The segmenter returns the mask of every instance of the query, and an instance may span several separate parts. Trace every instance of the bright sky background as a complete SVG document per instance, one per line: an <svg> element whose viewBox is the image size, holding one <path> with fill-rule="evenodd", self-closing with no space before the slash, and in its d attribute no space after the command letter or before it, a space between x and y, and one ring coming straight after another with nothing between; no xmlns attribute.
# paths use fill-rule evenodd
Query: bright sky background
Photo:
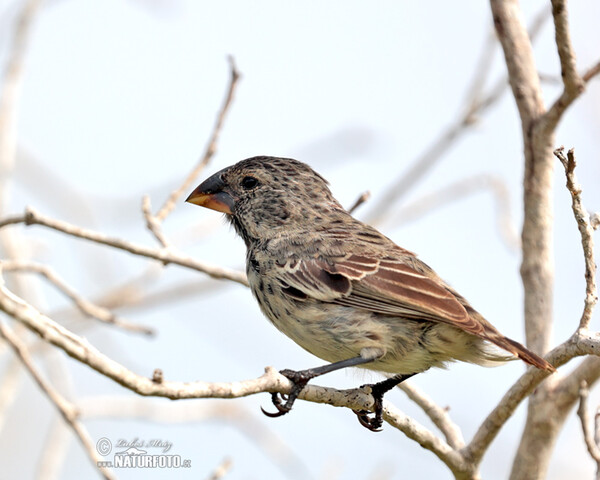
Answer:
<svg viewBox="0 0 600 480"><path fill-rule="evenodd" d="M374 196L356 215L364 219L380 196L462 112L471 77L492 29L488 2L407 1L243 2L48 0L35 24L19 109L19 156L11 211L20 212L29 204L46 214L152 246L156 241L146 232L140 208L142 194L149 193L156 209L187 174L203 150L224 95L229 75L226 55L232 54L243 76L219 142L217 154L205 175L256 154L290 156L308 163L330 180L335 196L348 207L366 189ZM170 424L124 419L101 419L85 421L94 439L169 439L175 453L192 460L192 470L172 472L182 478L205 478L227 456L234 461L228 479L290 478L347 479L451 478L449 471L436 457L385 424L383 433L373 434L361 428L350 411L298 401L292 413L276 420L263 417L258 407L272 409L268 394L242 399L192 402L200 411L221 406L247 410L260 431L275 434L305 465L294 473L277 467L235 423L216 420ZM323 363L280 334L263 318L249 291L241 286L206 281L201 275L172 265L151 288L155 292L197 283L199 292L145 310L129 309L117 313L158 330L152 340L102 327L75 329L101 350L136 372L148 376L159 366L170 380L232 381L258 377L266 366L301 369ZM495 204L489 191L482 190L404 225L389 220L379 226L383 232L430 264L506 335L524 341L519 256L504 245L496 229ZM507 92L405 198L406 204L458 180L481 173L498 175L509 189L514 225L520 226L522 163L520 126L512 97ZM34 259L48 263L90 299L146 270L148 262L112 250L59 236L36 227L24 233L35 240ZM419 375L414 381L449 410L468 441L489 411L524 370L516 363L491 370L461 364ZM583 302L583 266L579 240L560 164L556 166L556 343L565 340L577 326ZM32 478L55 411L27 377L0 440L0 456L6 478ZM165 225L166 231L190 256L242 269L244 246L213 212L181 203ZM597 80L571 109L560 128L555 142L576 149L586 208L600 211L599 113L600 89ZM559 439L549 479L591 477L594 468L584 448L578 421L574 415ZM598 60L600 4L587 1L570 3L573 38L581 71ZM526 412L523 405L492 445L482 465L484 479L506 479ZM79 398L99 394L132 397L126 390L60 354L56 359L72 372L71 391ZM560 77L551 23L547 21L535 48L540 73ZM94 473L73 437L61 478L88 478ZM20 1L0 2L0 60L5 63L10 34ZM348 388L379 378L348 371L321 377L316 384ZM426 417L398 390L385 397L432 429ZM161 470L116 471L120 479L166 478ZM44 288L50 313L68 304L60 297ZM505 73L500 51L496 48L491 86ZM522 4L530 21L537 12L538 0ZM143 398L144 403L172 408L172 401ZM544 85L547 103L559 92L556 85Z"/></svg>

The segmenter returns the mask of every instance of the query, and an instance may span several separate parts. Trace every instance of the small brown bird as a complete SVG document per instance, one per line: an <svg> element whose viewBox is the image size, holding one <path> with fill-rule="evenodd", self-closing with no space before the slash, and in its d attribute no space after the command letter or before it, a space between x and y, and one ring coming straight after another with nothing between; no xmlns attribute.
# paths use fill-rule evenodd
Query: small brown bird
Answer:
<svg viewBox="0 0 600 480"><path fill-rule="evenodd" d="M271 395L278 412L268 416L279 416L288 412L302 389L311 378L345 367L356 366L387 373L391 377L372 386L375 414L372 418L365 410L355 412L363 426L376 431L382 426L382 401L384 393L404 380L431 367L443 367L446 362L457 360L484 365L491 365L518 358L533 366L552 372L555 367L519 343L504 336L414 254L398 246L374 228L355 219L332 196L326 180L307 165L292 159L261 156L247 159L214 174L196 188L185 201L224 213L247 246L247 274L251 289L265 315L281 331L309 352L331 363L321 367L300 371L284 370L280 372L293 382L294 387L284 404L278 394Z"/></svg>

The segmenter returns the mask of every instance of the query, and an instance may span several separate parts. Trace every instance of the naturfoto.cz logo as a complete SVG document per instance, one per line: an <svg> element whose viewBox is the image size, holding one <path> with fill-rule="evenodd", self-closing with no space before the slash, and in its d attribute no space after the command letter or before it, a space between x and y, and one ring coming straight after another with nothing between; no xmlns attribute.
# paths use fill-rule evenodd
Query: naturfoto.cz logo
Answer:
<svg viewBox="0 0 600 480"><path fill-rule="evenodd" d="M191 468L191 460L187 459L182 459L180 455L167 454L171 449L173 445L171 441L157 440L151 440L147 441L138 439L127 441L123 439L118 440L114 445L107 437L101 437L96 444L96 449L99 454L105 457L109 456L113 452L113 448L120 451L114 451L112 460L99 461L97 466L111 468ZM151 449L160 450L162 453L153 453L148 451Z"/></svg>

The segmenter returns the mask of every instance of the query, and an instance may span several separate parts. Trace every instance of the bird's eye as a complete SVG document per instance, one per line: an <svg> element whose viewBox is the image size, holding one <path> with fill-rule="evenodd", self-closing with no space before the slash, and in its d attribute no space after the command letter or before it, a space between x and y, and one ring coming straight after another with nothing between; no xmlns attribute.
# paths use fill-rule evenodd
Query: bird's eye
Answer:
<svg viewBox="0 0 600 480"><path fill-rule="evenodd" d="M255 177L249 176L245 176L241 181L240 185L246 190L250 190L254 188L258 185L258 181Z"/></svg>

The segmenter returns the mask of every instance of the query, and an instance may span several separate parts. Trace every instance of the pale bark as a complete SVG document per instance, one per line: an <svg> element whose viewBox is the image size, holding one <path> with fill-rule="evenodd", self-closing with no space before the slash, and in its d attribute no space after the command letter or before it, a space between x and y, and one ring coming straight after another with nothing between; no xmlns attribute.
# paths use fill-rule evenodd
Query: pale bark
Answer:
<svg viewBox="0 0 600 480"><path fill-rule="evenodd" d="M521 120L525 166L524 185L524 220L522 230L522 256L521 273L524 290L524 310L527 346L541 355L549 349L552 336L553 277L554 271L552 236L553 232L553 217L552 202L554 159L552 153L554 149L554 131L562 115L583 90L586 78L578 75L569 33L566 1L552 0L552 9L564 88L563 92L547 112L544 105L541 88L530 40L525 29L519 2L515 0L491 0L491 4L495 27L504 52L510 83ZM568 414L577 397L567 395L560 406L556 401L556 394L562 391L564 381L555 375L539 386L530 397L526 424L511 472L511 480L545 479L554 444ZM597 378L598 362L586 364L593 370L594 382Z"/></svg>

